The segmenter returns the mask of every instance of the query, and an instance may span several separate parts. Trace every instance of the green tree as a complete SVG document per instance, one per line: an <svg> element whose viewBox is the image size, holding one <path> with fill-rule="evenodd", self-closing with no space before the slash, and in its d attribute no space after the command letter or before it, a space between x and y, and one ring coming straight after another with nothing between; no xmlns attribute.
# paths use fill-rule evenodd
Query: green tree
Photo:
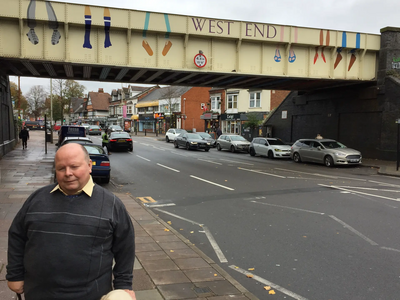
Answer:
<svg viewBox="0 0 400 300"><path fill-rule="evenodd" d="M42 114L45 109L45 102L47 95L42 85L34 85L29 91L26 96L26 97L28 104L28 111L32 117L33 116L36 121Z"/></svg>
<svg viewBox="0 0 400 300"><path fill-rule="evenodd" d="M246 113L247 121L243 124L244 128L249 128L253 130L257 128L261 125L263 121L261 117L260 119L260 113L254 112L249 112L251 113Z"/></svg>
<svg viewBox="0 0 400 300"><path fill-rule="evenodd" d="M23 96L21 91L19 91L17 84L13 82L10 82L10 86L11 98L13 104L14 102L14 109L17 109L22 111L26 111L28 107L28 103L25 97Z"/></svg>
<svg viewBox="0 0 400 300"><path fill-rule="evenodd" d="M72 80L57 79L53 81L53 119L56 120L55 115L57 115L56 111L54 107L55 103L54 99L56 98L59 104L58 109L61 116L60 120L64 120L64 115L66 112L69 116L71 105L71 98L76 97L82 98L84 94L85 86L81 85L77 82Z"/></svg>

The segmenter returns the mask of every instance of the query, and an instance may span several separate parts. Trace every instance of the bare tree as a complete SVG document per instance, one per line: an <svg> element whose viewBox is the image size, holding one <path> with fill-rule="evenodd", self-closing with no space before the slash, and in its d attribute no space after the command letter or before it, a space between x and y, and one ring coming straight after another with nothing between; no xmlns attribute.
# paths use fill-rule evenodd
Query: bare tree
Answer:
<svg viewBox="0 0 400 300"><path fill-rule="evenodd" d="M181 97L183 93L185 88L184 87L176 86L170 86L163 88L160 90L161 96L160 100L161 100L166 104L162 105L164 106L164 111L166 111L169 115L169 127L176 127L176 115L173 113L180 111Z"/></svg>
<svg viewBox="0 0 400 300"><path fill-rule="evenodd" d="M28 110L34 117L36 121L40 115L41 116L42 113L45 108L45 102L47 95L42 85L34 85L29 91L26 96L26 97L28 104Z"/></svg>

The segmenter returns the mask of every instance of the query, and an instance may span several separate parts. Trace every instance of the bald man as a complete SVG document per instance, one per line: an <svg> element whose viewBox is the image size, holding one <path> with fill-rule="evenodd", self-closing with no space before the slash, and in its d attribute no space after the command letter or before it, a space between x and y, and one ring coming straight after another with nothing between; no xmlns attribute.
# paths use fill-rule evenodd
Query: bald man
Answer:
<svg viewBox="0 0 400 300"><path fill-rule="evenodd" d="M121 200L109 191L94 183L91 177L92 162L86 149L81 145L72 143L60 147L55 156L55 167L58 184L51 184L36 191L28 198L16 216L9 230L7 278L9 288L19 294L25 293L25 300L47 299L68 300L97 300L114 289L122 289L127 291L132 299L136 300L132 287L132 273L135 254L134 229L130 218Z"/></svg>

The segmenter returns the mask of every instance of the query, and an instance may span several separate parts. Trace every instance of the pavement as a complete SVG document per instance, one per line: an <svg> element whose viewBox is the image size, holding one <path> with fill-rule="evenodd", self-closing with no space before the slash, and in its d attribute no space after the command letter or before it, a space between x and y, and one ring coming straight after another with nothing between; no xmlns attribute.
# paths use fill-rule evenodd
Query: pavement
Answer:
<svg viewBox="0 0 400 300"><path fill-rule="evenodd" d="M118 193L118 189L109 184L105 186L115 193L124 203L131 217L135 228L136 238L136 254L133 287L139 300L170 300L174 299L225 300L257 300L257 298L243 287L217 264L198 249L188 240L135 199L134 195ZM0 161L0 299L16 299L16 295L8 289L5 278L7 259L7 241L8 229L15 215L29 195L37 189L53 182L53 162L56 149L55 144L47 143L47 150L44 142L45 138L43 131L30 131L30 138L27 149L23 150L20 141L15 149L4 156ZM378 174L400 177L396 162L370 159L363 159L363 166L376 169ZM165 136L149 133L145 135L160 140L165 140ZM138 133L137 136L144 136L144 133ZM56 141L56 133L53 140Z"/></svg>
<svg viewBox="0 0 400 300"><path fill-rule="evenodd" d="M188 240L162 220L133 196L129 194L115 192L112 183L104 186L108 188L123 201L132 219L136 236L136 253L134 271L133 289L136 293L137 300L169 300L176 299L195 300L259 300L248 291L211 259L198 249ZM16 299L16 294L9 290L5 279L7 260L7 242L8 230L14 217L30 194L37 189L53 182L53 161L57 147L49 142L46 149L44 131L31 131L27 149L23 150L21 140L14 149L0 159L0 300ZM164 135L158 135L159 140L165 139ZM52 140L56 141L57 136L55 132ZM155 138L155 133L147 135Z"/></svg>

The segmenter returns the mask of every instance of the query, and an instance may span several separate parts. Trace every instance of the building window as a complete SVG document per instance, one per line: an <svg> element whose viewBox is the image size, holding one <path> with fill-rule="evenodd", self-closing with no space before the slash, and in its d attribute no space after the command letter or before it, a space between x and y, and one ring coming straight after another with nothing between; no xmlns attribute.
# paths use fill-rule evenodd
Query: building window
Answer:
<svg viewBox="0 0 400 300"><path fill-rule="evenodd" d="M229 95L227 96L228 100L227 103L228 101L228 109L237 109L237 101L238 95L236 94L234 95Z"/></svg>
<svg viewBox="0 0 400 300"><path fill-rule="evenodd" d="M132 114L132 106L127 106L127 114Z"/></svg>
<svg viewBox="0 0 400 300"><path fill-rule="evenodd" d="M261 107L261 92L250 92L250 108L257 108Z"/></svg>
<svg viewBox="0 0 400 300"><path fill-rule="evenodd" d="M220 100L220 96L212 96L211 99L211 110L216 110L220 109L221 102Z"/></svg>

